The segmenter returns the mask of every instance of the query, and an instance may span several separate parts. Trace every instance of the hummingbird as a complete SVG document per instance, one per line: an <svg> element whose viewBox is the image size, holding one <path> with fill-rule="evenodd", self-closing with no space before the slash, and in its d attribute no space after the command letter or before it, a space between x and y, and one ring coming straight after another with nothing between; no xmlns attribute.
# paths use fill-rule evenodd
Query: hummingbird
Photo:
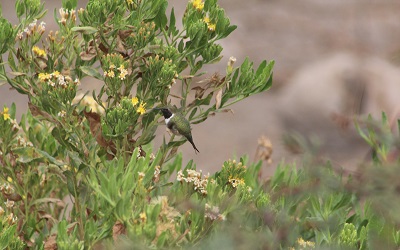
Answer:
<svg viewBox="0 0 400 250"><path fill-rule="evenodd" d="M195 151L199 152L193 141L190 124L189 122L181 113L177 112L173 113L170 108L154 108L157 110L161 110L162 113L165 119L165 122L167 127L173 134L178 135L184 136L191 144L195 150Z"/></svg>

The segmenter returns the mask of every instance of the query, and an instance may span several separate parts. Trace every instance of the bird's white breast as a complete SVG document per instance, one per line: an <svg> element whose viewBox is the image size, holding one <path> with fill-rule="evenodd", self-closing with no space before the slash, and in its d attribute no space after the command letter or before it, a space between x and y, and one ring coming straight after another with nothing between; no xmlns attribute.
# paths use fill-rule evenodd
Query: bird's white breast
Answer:
<svg viewBox="0 0 400 250"><path fill-rule="evenodd" d="M165 119L165 123L168 124L170 120L174 117L174 115L173 113L170 117Z"/></svg>

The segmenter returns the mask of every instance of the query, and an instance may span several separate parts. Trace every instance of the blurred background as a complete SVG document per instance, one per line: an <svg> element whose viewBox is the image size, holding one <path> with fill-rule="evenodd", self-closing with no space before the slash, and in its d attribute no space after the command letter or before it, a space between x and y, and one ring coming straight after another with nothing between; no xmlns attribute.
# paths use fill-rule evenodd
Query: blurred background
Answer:
<svg viewBox="0 0 400 250"><path fill-rule="evenodd" d="M219 169L225 160L247 154L252 159L258 160L257 151L260 136L264 136L270 140L273 150L270 163L264 162L263 173L269 176L280 162L293 162L299 157L294 154L297 148L284 146L289 134L309 144L317 145L319 156L331 158L333 163L340 167L353 168L367 157L368 147L358 136L353 125L353 116L369 114L379 118L382 110L386 112L391 120L398 118L400 113L400 1L392 0L340 0L336 1L322 0L220 0L219 4L224 8L232 23L239 27L230 36L221 42L224 57L219 63L207 67L205 78L216 72L224 73L226 64L230 56L237 57L236 66L240 66L246 56L257 65L263 60L275 60L274 79L272 88L266 92L249 98L232 106L235 114L227 113L219 114L198 125L193 125L193 138L201 153L196 154L188 142L181 147L186 162L190 159L194 159L198 169L212 173ZM2 85L0 89L0 106L9 105L13 102L17 103L18 117L27 110L27 98L10 89L8 85ZM61 1L47 0L45 5L49 12L44 19L47 31L58 29L53 17L54 9L61 7ZM16 24L17 20L14 9L14 1L0 0L4 17ZM171 0L168 8L174 7L178 21L183 15L187 2L182 0ZM86 78L82 83L82 91L100 87L99 83ZM163 136L169 137L164 128L159 127L156 144L157 148ZM84 7L87 1L79 1L79 7Z"/></svg>

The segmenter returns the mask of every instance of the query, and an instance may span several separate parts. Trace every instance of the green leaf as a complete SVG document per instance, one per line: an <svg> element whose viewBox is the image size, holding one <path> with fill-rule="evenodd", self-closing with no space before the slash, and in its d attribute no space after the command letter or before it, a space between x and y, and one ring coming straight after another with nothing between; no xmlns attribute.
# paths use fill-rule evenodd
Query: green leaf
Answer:
<svg viewBox="0 0 400 250"><path fill-rule="evenodd" d="M156 17L155 22L156 26L160 28L165 28L166 25L168 20L167 19L166 13L166 9L168 5L167 1L163 1L161 5L159 7L158 5L158 10L159 10Z"/></svg>
<svg viewBox="0 0 400 250"><path fill-rule="evenodd" d="M62 3L62 7L65 9L71 10L76 9L77 5L77 0L63 0Z"/></svg>
<svg viewBox="0 0 400 250"><path fill-rule="evenodd" d="M208 94L206 98L202 99L198 99L194 100L195 101L191 103L190 106L197 106L197 107L201 105L209 105L211 101L213 94L213 92L212 92Z"/></svg>
<svg viewBox="0 0 400 250"><path fill-rule="evenodd" d="M174 8L172 8L170 15L169 25L168 30L168 34L170 35L174 35L174 34L176 30L176 19L175 17Z"/></svg>
<svg viewBox="0 0 400 250"><path fill-rule="evenodd" d="M36 152L37 152L43 156L52 163L58 166L62 166L67 165L63 162L59 161L55 158L49 155L48 153L37 148L36 147Z"/></svg>
<svg viewBox="0 0 400 250"><path fill-rule="evenodd" d="M235 25L231 25L233 26L229 26L225 31L223 34L223 35L220 36L220 39L224 38L228 36L235 30L236 30L237 26Z"/></svg>
<svg viewBox="0 0 400 250"><path fill-rule="evenodd" d="M77 191L76 189L75 191L74 177L72 172L68 170L66 171L65 171L62 173L66 176L67 180L67 188L71 195L75 197L76 197Z"/></svg>
<svg viewBox="0 0 400 250"><path fill-rule="evenodd" d="M191 120L192 120L193 116L195 115L198 109L198 107L195 107L191 112L188 119Z"/></svg>
<svg viewBox="0 0 400 250"><path fill-rule="evenodd" d="M17 17L20 18L25 12L25 5L23 1L21 0L17 0L15 4L15 8Z"/></svg>
<svg viewBox="0 0 400 250"><path fill-rule="evenodd" d="M144 130L142 134L139 138L135 144L137 145L135 146L144 145L145 145L152 141L155 137L155 135L154 135L157 128L157 126L155 125L151 127Z"/></svg>
<svg viewBox="0 0 400 250"><path fill-rule="evenodd" d="M204 5L204 11L209 11L215 8L217 0L205 0Z"/></svg>
<svg viewBox="0 0 400 250"><path fill-rule="evenodd" d="M181 54L184 50L184 39L181 39L178 45L178 50Z"/></svg>
<svg viewBox="0 0 400 250"><path fill-rule="evenodd" d="M21 163L29 163L35 161L40 161L43 157L37 154L35 150L35 148L31 147L19 147L21 148L17 148L13 149L13 153L18 155L18 157L17 161Z"/></svg>
<svg viewBox="0 0 400 250"><path fill-rule="evenodd" d="M93 67L87 66L80 66L79 68L81 71L87 75L103 81L104 80L102 75L95 69Z"/></svg>
<svg viewBox="0 0 400 250"><path fill-rule="evenodd" d="M99 31L95 28L90 26L84 26L82 27L73 27L72 26L71 31L76 32L80 32L80 33L88 35L93 34L98 32Z"/></svg>
<svg viewBox="0 0 400 250"><path fill-rule="evenodd" d="M9 248L12 241L18 237L15 235L16 229L17 224L13 224L15 225L12 225L7 228L7 227L2 229L0 236L0 248L3 249L12 249L10 248Z"/></svg>

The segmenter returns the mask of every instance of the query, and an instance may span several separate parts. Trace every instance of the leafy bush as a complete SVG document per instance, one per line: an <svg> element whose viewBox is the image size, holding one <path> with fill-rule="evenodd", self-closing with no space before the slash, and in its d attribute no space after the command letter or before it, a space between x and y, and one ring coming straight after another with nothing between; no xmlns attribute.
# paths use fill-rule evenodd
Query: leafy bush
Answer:
<svg viewBox="0 0 400 250"><path fill-rule="evenodd" d="M166 16L167 0L90 0L85 9L76 10L77 0L65 0L55 17L60 30L45 35L45 24L39 21L46 13L40 0L17 0L15 7L19 23L16 27L0 16L0 51L1 55L0 80L29 98L29 111L17 122L15 118L16 106L4 107L0 112L0 202L0 247L11 249L35 248L39 249L168 248L311 249L315 248L388 249L400 246L397 185L397 155L398 139L388 130L387 119L383 116L383 127L367 120L367 131L359 124L359 132L373 148L373 163L367 165L356 175L346 175L337 171L328 163L307 157L301 168L281 163L271 180L265 181L259 178L262 161L251 163L247 156L224 162L222 169L210 176L198 171L192 160L184 167L178 149L186 141L172 136L153 152L152 141L162 115L152 108L170 106L175 98L180 107L174 107L192 123L202 123L212 114L230 111L227 107L250 96L267 90L271 86L273 62L262 62L255 70L248 58L237 68L233 57L229 59L225 75L214 74L194 86L194 78L203 75L202 66L220 61L222 48L217 41L226 37L236 28L214 0L193 0L188 3L182 19L182 30L177 29L174 9ZM83 94L78 93L79 84L84 77L98 78L103 84L99 90ZM179 95L171 93L171 89L178 91Z"/></svg>

